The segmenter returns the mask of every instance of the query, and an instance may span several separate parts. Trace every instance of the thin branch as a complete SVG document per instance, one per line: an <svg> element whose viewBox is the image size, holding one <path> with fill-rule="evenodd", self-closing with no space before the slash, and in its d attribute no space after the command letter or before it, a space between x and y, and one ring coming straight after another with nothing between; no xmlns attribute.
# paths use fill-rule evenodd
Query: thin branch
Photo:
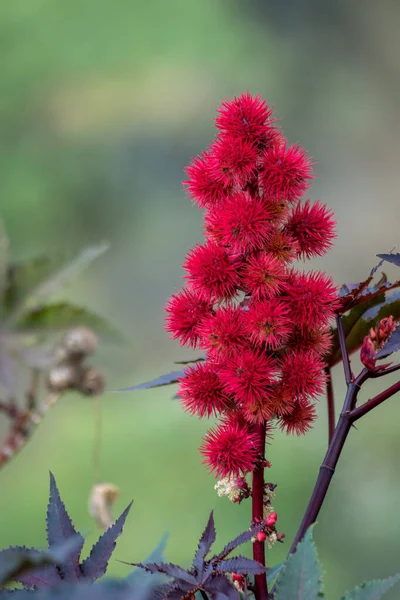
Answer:
<svg viewBox="0 0 400 600"><path fill-rule="evenodd" d="M359 407L355 409L350 412L349 417L352 423L368 413L375 408L394 395L400 391L400 380L390 387L365 403Z"/></svg>
<svg viewBox="0 0 400 600"><path fill-rule="evenodd" d="M20 412L17 406L12 402L8 402L0 401L0 411L2 411L10 418L14 420L15 419L20 415Z"/></svg>
<svg viewBox="0 0 400 600"><path fill-rule="evenodd" d="M36 424L40 423L47 411L56 401L60 396L60 394L49 394L44 401L36 411L24 411L18 413L12 423L10 433L2 443L0 447L0 468L12 458L27 442L31 436Z"/></svg>
<svg viewBox="0 0 400 600"><path fill-rule="evenodd" d="M327 402L328 424L328 443L330 444L334 433L335 427L335 411L334 392L332 382L331 371L329 367L324 370L327 376L326 389Z"/></svg>
<svg viewBox="0 0 400 600"><path fill-rule="evenodd" d="M386 369L375 371L371 371L370 373L370 377L373 378L377 378L390 374L399 370L400 370L400 364L394 366L386 368Z"/></svg>
<svg viewBox="0 0 400 600"><path fill-rule="evenodd" d="M352 380L352 376L349 355L346 346L346 340L344 332L343 327L342 321L340 316L336 316L336 322L339 340L344 370L346 383L348 387Z"/></svg>

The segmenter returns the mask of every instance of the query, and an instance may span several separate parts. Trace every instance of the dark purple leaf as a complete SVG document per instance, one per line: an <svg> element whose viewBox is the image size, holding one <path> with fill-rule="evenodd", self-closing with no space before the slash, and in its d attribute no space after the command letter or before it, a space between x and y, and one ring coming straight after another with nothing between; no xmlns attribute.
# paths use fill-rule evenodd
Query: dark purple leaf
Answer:
<svg viewBox="0 0 400 600"><path fill-rule="evenodd" d="M156 564L158 563L136 563L136 566L141 568L148 572L153 574L158 573L162 573L177 580L184 581L192 585L196 586L197 582L196 578L190 573L184 569L177 565L170 563L162 563Z"/></svg>
<svg viewBox="0 0 400 600"><path fill-rule="evenodd" d="M228 573L249 574L261 574L266 572L266 568L261 564L256 561L246 557L242 556L234 557L224 560L218 563L218 570Z"/></svg>
<svg viewBox="0 0 400 600"><path fill-rule="evenodd" d="M179 371L175 371L161 376L153 380L131 387L120 390L117 391L121 392L127 392L153 388L158 387L174 384L178 382L178 378L185 376L185 369Z"/></svg>
<svg viewBox="0 0 400 600"><path fill-rule="evenodd" d="M111 555L116 545L116 539L122 532L125 521L133 502L131 502L114 524L102 535L93 547L88 558L82 563L81 568L85 578L94 581L100 577L105 573Z"/></svg>
<svg viewBox="0 0 400 600"><path fill-rule="evenodd" d="M184 582L196 587L197 585L197 581L195 577L190 573L184 569L177 565L170 563L161 563L157 566L159 571L176 580L180 580L176 582L179 583Z"/></svg>
<svg viewBox="0 0 400 600"><path fill-rule="evenodd" d="M79 559L84 543L84 538L76 531L61 499L54 476L50 472L50 496L48 505L46 522L47 526L47 539L50 550L55 546L59 546L72 538L77 538L79 542L70 553L68 558L59 567L63 577L69 581L78 581L81 576L81 572L79 564Z"/></svg>
<svg viewBox="0 0 400 600"><path fill-rule="evenodd" d="M240 545L249 541L254 536L264 528L265 524L261 523L260 524L242 533L226 545L221 552L217 555L213 561L215 560L219 561L225 559L226 556Z"/></svg>
<svg viewBox="0 0 400 600"><path fill-rule="evenodd" d="M179 364L186 365L204 361L208 358L204 355L203 356L193 359L190 360L174 361L174 364Z"/></svg>
<svg viewBox="0 0 400 600"><path fill-rule="evenodd" d="M216 532L215 528L213 515L213 511L211 511L207 524L200 539L195 555L193 562L193 567L200 572L203 570L203 566L204 560L210 550L212 545L215 541L216 537Z"/></svg>
<svg viewBox="0 0 400 600"><path fill-rule="evenodd" d="M395 329L386 343L380 351L375 355L375 359L383 358L383 357L387 356L392 353L400 350L400 325L398 325L396 329Z"/></svg>
<svg viewBox="0 0 400 600"><path fill-rule="evenodd" d="M0 552L0 586L12 581L17 581L28 587L47 585L55 585L61 582L59 574L55 566L48 555L32 548L20 547L11 547Z"/></svg>
<svg viewBox="0 0 400 600"><path fill-rule="evenodd" d="M215 575L203 589L211 596L212 600L239 600L240 596L238 591L235 587L227 577L223 575Z"/></svg>
<svg viewBox="0 0 400 600"><path fill-rule="evenodd" d="M164 534L159 544L141 564L145 565L148 563L159 563L164 562L163 554L165 549L167 538L167 534ZM130 585L136 587L140 586L148 581L150 576L146 572L144 568L137 568L126 577L125 576L125 581ZM152 577L152 581L155 580L157 585L156 577ZM161 580L163 580L163 576L160 576Z"/></svg>
<svg viewBox="0 0 400 600"><path fill-rule="evenodd" d="M396 265L396 266L400 266L400 253L395 253L397 254L378 254L377 257L383 259L381 260L386 261Z"/></svg>

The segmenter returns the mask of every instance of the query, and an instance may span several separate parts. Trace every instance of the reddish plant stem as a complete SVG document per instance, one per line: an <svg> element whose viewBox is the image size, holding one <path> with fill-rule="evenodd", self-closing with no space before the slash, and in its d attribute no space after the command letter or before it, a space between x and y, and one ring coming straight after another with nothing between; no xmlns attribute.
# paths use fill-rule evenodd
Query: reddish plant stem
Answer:
<svg viewBox="0 0 400 600"><path fill-rule="evenodd" d="M368 401L359 407L352 410L349 416L352 423L354 422L378 406L386 400L391 397L399 391L400 391L400 381L394 384L387 389Z"/></svg>
<svg viewBox="0 0 400 600"><path fill-rule="evenodd" d="M357 400L357 396L361 386L369 377L369 373L367 369L363 369L359 376L352 382L348 386L342 413L341 414L331 442L320 469L317 481L301 524L289 552L293 553L310 525L315 522L322 506L345 442L353 422L351 412L354 407Z"/></svg>
<svg viewBox="0 0 400 600"><path fill-rule="evenodd" d="M343 324L340 316L336 317L336 322L339 340L342 358L346 384L349 385L352 380L352 376L349 355L346 346L346 339L343 328Z"/></svg>
<svg viewBox="0 0 400 600"><path fill-rule="evenodd" d="M328 444L330 444L332 440L335 428L335 413L334 392L332 382L331 372L328 366L325 370L327 377L326 389L327 401L328 423Z"/></svg>
<svg viewBox="0 0 400 600"><path fill-rule="evenodd" d="M260 462L253 472L252 477L252 521L255 525L263 520L264 516L264 461L266 434L266 424L257 425L257 432L259 439L259 450L261 458ZM268 592L266 574L255 575L255 596L256 600L268 600L269 596ZM265 566L265 542L255 541L253 544L253 559Z"/></svg>

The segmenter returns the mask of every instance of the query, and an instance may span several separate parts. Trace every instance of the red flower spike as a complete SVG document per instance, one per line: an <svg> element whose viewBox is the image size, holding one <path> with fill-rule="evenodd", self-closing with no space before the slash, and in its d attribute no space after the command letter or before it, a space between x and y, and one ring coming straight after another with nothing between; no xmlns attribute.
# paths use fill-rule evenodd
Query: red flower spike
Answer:
<svg viewBox="0 0 400 600"><path fill-rule="evenodd" d="M376 368L376 362L375 355L377 354L377 350L375 345L371 339L370 335L365 336L361 347L360 354L360 359L363 365L373 372Z"/></svg>
<svg viewBox="0 0 400 600"><path fill-rule="evenodd" d="M200 340L200 346L208 351L208 355L217 358L223 358L231 355L249 344L244 327L244 310L238 307L224 306L216 309L214 314L203 320L199 330Z"/></svg>
<svg viewBox="0 0 400 600"><path fill-rule="evenodd" d="M251 432L249 428L234 422L226 422L210 430L206 435L200 450L205 457L203 462L209 466L210 471L215 472L216 477L226 477L232 475L239 476L253 470L258 460L258 438L256 434Z"/></svg>
<svg viewBox="0 0 400 600"><path fill-rule="evenodd" d="M201 418L217 414L224 411L232 402L224 389L221 381L216 370L215 366L206 361L205 363L199 363L194 367L190 367L186 369L185 376L179 379L178 395L184 410L192 414L196 414Z"/></svg>
<svg viewBox="0 0 400 600"><path fill-rule="evenodd" d="M316 399L319 395L323 393L326 382L326 376L324 370L325 363L317 353L300 349L285 353L279 360L279 364L281 371L282 381L294 398L304 402L308 398Z"/></svg>
<svg viewBox="0 0 400 600"><path fill-rule="evenodd" d="M292 212L284 228L297 240L299 247L299 255L308 259L314 256L321 256L327 252L331 247L336 236L335 226L337 225L333 217L333 212L318 201L311 205L308 199L305 204L298 203Z"/></svg>
<svg viewBox="0 0 400 600"><path fill-rule="evenodd" d="M284 289L285 294L284 298L289 308L289 312L291 317L298 327L307 327L312 329L327 325L333 316L338 303L337 288L330 277L321 272L292 272Z"/></svg>
<svg viewBox="0 0 400 600"><path fill-rule="evenodd" d="M215 122L216 126L222 133L230 135L234 138L249 141L261 147L265 147L271 144L278 138L280 133L275 126L276 121L273 117L273 108L268 105L259 95L252 96L247 92L239 97L235 97L233 101L227 100L219 107L218 112L219 114Z"/></svg>
<svg viewBox="0 0 400 600"><path fill-rule="evenodd" d="M215 178L228 188L234 186L244 187L248 182L253 180L257 174L258 150L252 142L245 139L238 139L228 135L218 137L214 143L213 148L213 166Z"/></svg>
<svg viewBox="0 0 400 600"><path fill-rule="evenodd" d="M186 169L189 179L182 183L187 187L189 196L200 209L220 203L226 196L230 194L230 188L222 180L215 177L214 166L214 158L209 152L205 152L192 161L192 162Z"/></svg>
<svg viewBox="0 0 400 600"><path fill-rule="evenodd" d="M290 263L299 255L299 246L297 240L287 232L283 230L276 229L267 243L265 247L265 250L276 259L285 263Z"/></svg>
<svg viewBox="0 0 400 600"><path fill-rule="evenodd" d="M205 229L209 236L223 245L231 248L234 253L242 253L263 247L271 235L273 228L272 221L275 215L269 209L267 204L258 196L252 198L247 192L239 192L224 202L224 204L208 212L205 217Z"/></svg>
<svg viewBox="0 0 400 600"><path fill-rule="evenodd" d="M188 273L186 277L192 287L200 293L206 300L213 301L232 298L236 294L239 287L239 278L235 262L224 248L219 246L213 242L209 241L204 245L198 245L190 251L186 258L183 266Z"/></svg>
<svg viewBox="0 0 400 600"><path fill-rule="evenodd" d="M288 310L287 306L276 298L269 299L254 299L248 304L247 309L244 314L244 327L252 343L259 346L265 343L270 349L275 349L282 345L288 338L292 330L291 323L288 317Z"/></svg>
<svg viewBox="0 0 400 600"><path fill-rule="evenodd" d="M273 512L269 514L265 521L267 527L272 527L276 524L277 520L278 517L276 512Z"/></svg>
<svg viewBox="0 0 400 600"><path fill-rule="evenodd" d="M308 404L297 404L291 414L282 416L280 420L280 428L290 434L302 435L312 428L313 423L317 417L314 405Z"/></svg>
<svg viewBox="0 0 400 600"><path fill-rule="evenodd" d="M201 297L196 291L189 289L184 289L180 292L172 296L165 308L167 315L165 329L172 334L173 339L180 339L181 344L196 347L199 340L199 336L198 329L201 324L203 319L210 314L212 307L211 303Z"/></svg>
<svg viewBox="0 0 400 600"><path fill-rule="evenodd" d="M251 405L256 402L265 400L268 387L273 383L276 371L275 361L265 353L252 350L252 349L245 348L236 354L222 365L220 375L223 382L228 393L233 394L240 403Z"/></svg>
<svg viewBox="0 0 400 600"><path fill-rule="evenodd" d="M270 254L263 252L257 252L250 256L245 262L241 271L241 275L242 285L245 290L255 298L271 298L279 293L282 289L283 285L287 278L287 272L283 263Z"/></svg>
<svg viewBox="0 0 400 600"><path fill-rule="evenodd" d="M267 536L265 532L261 531L259 532L258 532L256 537L258 542L264 542L266 540Z"/></svg>
<svg viewBox="0 0 400 600"><path fill-rule="evenodd" d="M294 145L289 147L285 144L280 146L271 146L264 154L262 166L261 179L265 196L274 198L285 199L291 203L299 199L309 187L309 180L313 178L312 167L312 163L304 150L299 145Z"/></svg>

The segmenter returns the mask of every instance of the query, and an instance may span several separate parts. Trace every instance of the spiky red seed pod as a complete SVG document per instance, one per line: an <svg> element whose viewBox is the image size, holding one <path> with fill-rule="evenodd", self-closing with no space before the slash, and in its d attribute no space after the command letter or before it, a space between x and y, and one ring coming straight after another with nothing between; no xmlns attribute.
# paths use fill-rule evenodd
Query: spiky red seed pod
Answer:
<svg viewBox="0 0 400 600"><path fill-rule="evenodd" d="M279 293L282 289L287 278L287 272L284 264L269 253L261 252L256 252L246 259L240 272L242 285L246 292L257 298L271 298Z"/></svg>
<svg viewBox="0 0 400 600"><path fill-rule="evenodd" d="M277 520L278 517L276 512L273 512L269 514L265 521L267 527L272 527L276 524Z"/></svg>
<svg viewBox="0 0 400 600"><path fill-rule="evenodd" d="M263 531L259 531L261 532L258 532L256 537L258 542L264 542L266 540L267 536L265 532Z"/></svg>
<svg viewBox="0 0 400 600"><path fill-rule="evenodd" d="M188 367L185 371L184 377L179 378L179 382L178 395L184 410L192 414L196 414L201 418L217 414L224 411L232 402L229 396L224 389L223 385L218 375L215 365L207 361L192 367Z"/></svg>
<svg viewBox="0 0 400 600"><path fill-rule="evenodd" d="M264 153L261 171L261 179L265 196L285 199L292 203L299 199L309 187L309 182L313 177L312 164L304 149L297 145L288 146L286 144L279 146L273 145Z"/></svg>
<svg viewBox="0 0 400 600"><path fill-rule="evenodd" d="M203 462L208 465L210 471L215 473L216 477L226 477L232 475L239 476L253 470L258 460L258 436L245 426L233 421L228 421L209 431L206 435L200 450L204 457Z"/></svg>
<svg viewBox="0 0 400 600"><path fill-rule="evenodd" d="M165 327L168 332L172 334L173 339L179 339L182 345L188 345L196 348L199 339L199 335L198 331L203 319L210 314L212 308L212 304L201 296L197 291L186 288L171 297L165 308L167 314Z"/></svg>
<svg viewBox="0 0 400 600"><path fill-rule="evenodd" d="M220 376L228 393L233 394L239 403L250 404L259 401L266 400L268 387L273 383L276 372L276 365L274 360L265 353L249 348L245 348L225 361L221 367Z"/></svg>
<svg viewBox="0 0 400 600"><path fill-rule="evenodd" d="M261 424L271 420L274 415L269 399L269 389L265 388L264 398L254 398L251 400L244 401L240 403L240 410L246 422L252 425Z"/></svg>
<svg viewBox="0 0 400 600"><path fill-rule="evenodd" d="M303 204L299 202L293 210L285 226L286 231L294 237L297 241L299 245L299 250L298 254L308 259L314 256L321 256L327 252L331 247L336 236L336 222L333 218L333 212L324 205L318 201L313 204L308 200Z"/></svg>
<svg viewBox="0 0 400 600"><path fill-rule="evenodd" d="M295 326L292 331L290 336L287 342L287 346L292 349L300 348L304 350L311 350L321 355L324 355L328 353L332 345L332 335L329 327L319 327L312 329L305 327L301 327Z"/></svg>
<svg viewBox="0 0 400 600"><path fill-rule="evenodd" d="M298 327L317 328L323 326L327 326L330 320L334 315L338 302L337 288L333 283L332 278L321 272L297 272L293 271L284 286L284 299L289 309L289 314Z"/></svg>
<svg viewBox="0 0 400 600"><path fill-rule="evenodd" d="M240 283L237 264L224 248L209 240L205 245L198 244L187 254L183 267L189 273L185 277L188 281L191 287L195 290L206 300L215 302L224 299L229 299L236 295Z"/></svg>
<svg viewBox="0 0 400 600"><path fill-rule="evenodd" d="M283 415L280 419L280 428L290 434L302 435L312 428L313 423L316 418L316 411L314 405L303 403L297 403L291 414Z"/></svg>
<svg viewBox="0 0 400 600"><path fill-rule="evenodd" d="M189 178L183 182L187 189L189 196L200 209L210 206L214 206L224 200L231 192L231 187L227 186L222 180L217 178L215 174L214 158L211 152L205 152L194 159L190 165L185 169Z"/></svg>
<svg viewBox="0 0 400 600"><path fill-rule="evenodd" d="M281 229L275 229L265 247L265 251L276 259L284 263L290 263L299 255L299 246L297 240L287 232Z"/></svg>
<svg viewBox="0 0 400 600"><path fill-rule="evenodd" d="M293 397L303 401L308 398L316 399L324 390L326 382L326 375L323 369L325 364L320 355L314 352L300 349L286 352L279 358L279 364L281 371L282 382L291 393Z"/></svg>
<svg viewBox="0 0 400 600"><path fill-rule="evenodd" d="M230 247L234 253L243 253L262 248L267 242L273 231L273 224L274 214L265 201L259 196L252 197L248 192L238 192L219 206L207 212L205 216L205 227L206 235L221 244Z"/></svg>
<svg viewBox="0 0 400 600"><path fill-rule="evenodd" d="M214 143L212 149L212 162L214 175L225 187L229 188L235 186L244 187L257 176L257 171L258 151L254 143L245 139L235 138L230 135L224 135L218 137Z"/></svg>
<svg viewBox="0 0 400 600"><path fill-rule="evenodd" d="M239 307L228 306L220 306L208 317L203 320L199 328L200 342L200 346L206 350L209 356L217 358L223 358L229 356L248 345L248 341L244 325L244 310Z"/></svg>
<svg viewBox="0 0 400 600"><path fill-rule="evenodd" d="M252 343L259 346L265 343L270 349L275 349L282 345L288 338L292 330L292 324L288 317L288 309L286 305L277 298L265 299L255 299L250 301L244 314L244 328L249 336Z"/></svg>
<svg viewBox="0 0 400 600"><path fill-rule="evenodd" d="M218 109L218 116L215 121L216 126L220 132L227 134L235 138L249 141L260 147L267 147L275 141L279 136L279 132L276 127L276 119L273 118L273 109L258 95L252 96L247 92L238 97L236 97L232 100L225 100Z"/></svg>

